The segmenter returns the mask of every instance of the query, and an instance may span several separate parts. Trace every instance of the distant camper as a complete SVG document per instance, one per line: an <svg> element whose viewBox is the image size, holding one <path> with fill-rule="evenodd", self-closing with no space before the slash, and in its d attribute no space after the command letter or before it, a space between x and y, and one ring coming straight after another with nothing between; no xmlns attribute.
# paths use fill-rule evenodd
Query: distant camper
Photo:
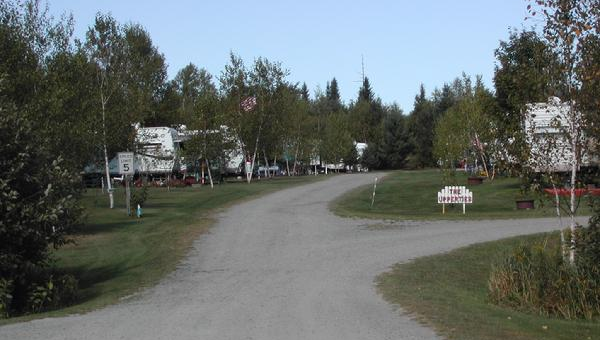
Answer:
<svg viewBox="0 0 600 340"><path fill-rule="evenodd" d="M142 128L137 124L135 142L137 148L134 155L134 165L135 173L139 175L163 176L175 173L184 173L188 167L188 160L181 158L181 152L184 147L185 142L190 139L193 135L198 133L198 131L188 130L183 125L178 129L167 127L150 127ZM241 173L241 165L243 158L241 154L241 150L225 150L228 160L225 165L226 171L233 174ZM103 174L103 168L93 165L85 167L84 172L89 175L98 174ZM112 176L119 176L118 167L118 161L116 157L109 162L109 170ZM223 130L227 131L227 126L222 126Z"/></svg>
<svg viewBox="0 0 600 340"><path fill-rule="evenodd" d="M571 171L571 160L573 157L573 152L566 135L564 131L569 129L569 123L568 118L570 107L569 103L562 103L558 97L550 97L547 103L537 103L527 104L525 115L524 128L531 155L534 158L538 157L545 160L540 164L533 164L534 171L539 172L545 171L554 172L567 172ZM581 167L598 167L598 159L593 159L587 154L583 154L581 162ZM549 147L551 141L555 141L554 147ZM591 146L593 141L587 141Z"/></svg>

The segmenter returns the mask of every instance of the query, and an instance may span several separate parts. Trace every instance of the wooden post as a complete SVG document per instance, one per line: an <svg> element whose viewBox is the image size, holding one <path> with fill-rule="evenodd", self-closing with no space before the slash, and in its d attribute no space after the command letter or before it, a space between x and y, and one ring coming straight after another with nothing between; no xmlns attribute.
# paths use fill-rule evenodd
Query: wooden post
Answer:
<svg viewBox="0 0 600 340"><path fill-rule="evenodd" d="M126 192L126 203L127 215L130 216L131 216L131 194L129 181L129 177L128 175L124 175L125 184Z"/></svg>
<svg viewBox="0 0 600 340"><path fill-rule="evenodd" d="M373 191L372 196L371 209L373 206L376 193L376 188L378 179L379 178L375 177Z"/></svg>

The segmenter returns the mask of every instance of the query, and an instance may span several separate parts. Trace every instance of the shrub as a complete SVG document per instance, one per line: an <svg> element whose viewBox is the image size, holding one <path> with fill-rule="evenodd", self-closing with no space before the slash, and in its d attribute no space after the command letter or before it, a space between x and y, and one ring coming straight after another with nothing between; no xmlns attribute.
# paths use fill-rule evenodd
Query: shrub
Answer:
<svg viewBox="0 0 600 340"><path fill-rule="evenodd" d="M148 188L145 184L139 188L135 188L132 193L131 200L132 206L134 210L138 204L143 207L143 203L147 200L148 196Z"/></svg>
<svg viewBox="0 0 600 340"><path fill-rule="evenodd" d="M11 290L12 292L12 282L6 279L0 278L0 319L5 318L9 316L9 311L12 299Z"/></svg>
<svg viewBox="0 0 600 340"><path fill-rule="evenodd" d="M61 275L56 280L52 274L48 278L42 282L31 286L29 291L28 302L26 309L31 312L40 312L70 305L76 301L78 288L78 281L71 275Z"/></svg>
<svg viewBox="0 0 600 340"><path fill-rule="evenodd" d="M81 209L77 201L80 192L79 177L66 166L64 160L47 148L47 142L32 127L29 121L9 103L4 102L0 96L0 241L0 277L5 281L1 283L0 296L2 313L9 313L13 310L19 311L27 309L29 288L32 281L29 273L46 270L52 248L57 248L68 242L68 237L81 216Z"/></svg>
<svg viewBox="0 0 600 340"><path fill-rule="evenodd" d="M542 244L522 245L514 249L511 254L493 266L489 282L489 298L493 303L510 307L515 309L568 319L584 318L589 320L600 316L600 268L597 262L581 260L576 267L563 260L558 240L555 236L550 242L546 241ZM586 228L580 232L585 233L590 229Z"/></svg>
<svg viewBox="0 0 600 340"><path fill-rule="evenodd" d="M600 264L600 198L597 198L591 202L592 209L594 213L590 219L587 228L580 228L576 239L578 239L576 253L578 254L577 259L580 265L585 266L589 264Z"/></svg>

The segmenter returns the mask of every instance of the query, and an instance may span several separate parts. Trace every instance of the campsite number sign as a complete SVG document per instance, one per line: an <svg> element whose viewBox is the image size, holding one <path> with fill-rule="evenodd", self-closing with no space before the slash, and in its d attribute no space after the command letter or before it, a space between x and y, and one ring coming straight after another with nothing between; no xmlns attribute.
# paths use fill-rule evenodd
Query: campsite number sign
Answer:
<svg viewBox="0 0 600 340"><path fill-rule="evenodd" d="M133 152L119 152L118 154L119 172L120 174L127 175L133 175L134 173L134 166L133 161L134 159Z"/></svg>

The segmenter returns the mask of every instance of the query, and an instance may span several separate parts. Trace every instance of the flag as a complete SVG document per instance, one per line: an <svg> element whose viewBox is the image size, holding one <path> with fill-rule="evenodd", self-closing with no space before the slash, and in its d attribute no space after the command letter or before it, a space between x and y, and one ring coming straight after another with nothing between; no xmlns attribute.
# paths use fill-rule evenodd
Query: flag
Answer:
<svg viewBox="0 0 600 340"><path fill-rule="evenodd" d="M256 106L257 102L256 97L252 96L244 99L240 104L241 108L244 112L248 112L250 111Z"/></svg>

